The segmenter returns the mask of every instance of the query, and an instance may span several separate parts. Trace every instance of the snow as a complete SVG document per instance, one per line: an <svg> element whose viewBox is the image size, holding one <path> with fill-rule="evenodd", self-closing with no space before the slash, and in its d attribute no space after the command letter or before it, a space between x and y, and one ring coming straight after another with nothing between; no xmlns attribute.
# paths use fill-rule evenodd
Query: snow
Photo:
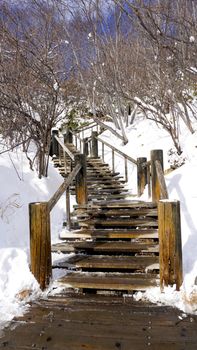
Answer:
<svg viewBox="0 0 197 350"><path fill-rule="evenodd" d="M2 327L16 315L20 315L28 306L29 301L39 296L41 292L37 283L29 269L29 239L28 206L29 202L42 201L48 201L63 181L58 172L50 162L49 167L49 174L47 178L38 179L36 171L31 171L25 155L19 149L13 152L0 154L0 165L1 169L0 176L1 189L0 194L0 327ZM197 132L191 135L182 123L181 126L180 141L183 151L182 156L185 160L185 164L167 175L166 179L170 200L181 200L181 214L184 280L180 292L175 291L175 287L168 287L161 293L160 288L152 288L145 293L136 292L135 299L146 299L157 303L176 306L185 312L197 312L197 217L196 213L197 197L196 175L197 171ZM99 137L135 159L139 157L146 157L150 160L150 151L154 149L164 149L164 168L169 169L173 152L168 152L173 148L173 144L167 132L150 120L145 120L138 113L134 123L127 128L127 134L129 141L127 145L122 145L122 141L118 139L107 130ZM65 197L62 197L51 213L51 224L52 242L58 242L60 233L62 229L62 224L65 219ZM132 191L132 193L136 193L136 165L131 165L129 169L130 176L128 186ZM124 164L120 156L115 155L115 168L124 174ZM105 147L105 161L111 163L111 151ZM54 254L53 259L62 260L62 254ZM61 276L59 269L55 269L53 277ZM197 130L197 126L194 121L193 128ZM145 193L142 199L147 199Z"/></svg>
<svg viewBox="0 0 197 350"><path fill-rule="evenodd" d="M62 182L62 178L54 167L50 163L48 178L38 179L36 171L30 171L28 161L23 153L18 149L17 151L6 153L0 155L0 165L1 169L0 178L1 187L0 196L0 328L15 315L21 314L27 306L24 301L27 301L41 293L38 284L31 273L29 267L29 237L28 206L29 202L44 201L49 200ZM62 227L63 220L65 219L65 199L63 196L51 213L51 229L53 242L58 242L58 235ZM25 300L21 300L20 296L27 291L29 291Z"/></svg>
<svg viewBox="0 0 197 350"><path fill-rule="evenodd" d="M194 36L190 36L189 40L192 44L195 40L195 37Z"/></svg>

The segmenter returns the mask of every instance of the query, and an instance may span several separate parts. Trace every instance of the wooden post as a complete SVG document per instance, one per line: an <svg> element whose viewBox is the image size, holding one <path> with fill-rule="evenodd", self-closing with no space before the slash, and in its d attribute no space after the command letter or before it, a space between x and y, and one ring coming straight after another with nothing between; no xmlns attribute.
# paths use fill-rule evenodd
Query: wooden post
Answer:
<svg viewBox="0 0 197 350"><path fill-rule="evenodd" d="M141 158L137 158L137 179L138 197L140 197L142 195L148 182L147 163L147 158L143 157L139 157Z"/></svg>
<svg viewBox="0 0 197 350"><path fill-rule="evenodd" d="M158 204L159 233L159 248L160 270L160 285L162 290L164 286L176 284L176 289L179 290L182 283L183 278L182 273L182 254L181 233L180 210L180 202L175 200L174 201L166 200L160 200Z"/></svg>
<svg viewBox="0 0 197 350"><path fill-rule="evenodd" d="M69 143L73 143L73 135L71 131L69 130L63 135L64 137L64 144Z"/></svg>
<svg viewBox="0 0 197 350"><path fill-rule="evenodd" d="M41 289L44 290L48 285L52 274L51 259L51 247L50 224L50 216L48 204L46 201L41 203L30 203L29 206L30 230L30 250L31 266L31 270L40 285Z"/></svg>
<svg viewBox="0 0 197 350"><path fill-rule="evenodd" d="M83 141L83 154L87 156L88 156L89 152L88 147L88 138L84 138Z"/></svg>
<svg viewBox="0 0 197 350"><path fill-rule="evenodd" d="M152 150L151 153L151 170L152 188L152 201L155 202L159 201L161 199L160 192L160 187L157 174L155 163L156 160L160 161L162 169L163 171L163 150Z"/></svg>
<svg viewBox="0 0 197 350"><path fill-rule="evenodd" d="M70 230L71 228L71 220L70 205L70 191L69 186L66 191L66 207L67 223L67 229Z"/></svg>
<svg viewBox="0 0 197 350"><path fill-rule="evenodd" d="M83 154L76 154L75 157L75 166L78 162L79 163L83 166L82 167L76 177L75 182L76 180L76 186L75 184L76 190L76 199L78 204L80 205L87 204L88 199L87 192L87 183L86 164L86 156Z"/></svg>
<svg viewBox="0 0 197 350"><path fill-rule="evenodd" d="M92 131L92 152L91 156L94 158L98 158L98 142L97 138L98 134L96 131Z"/></svg>
<svg viewBox="0 0 197 350"><path fill-rule="evenodd" d="M56 136L58 136L58 130L52 130L52 156L54 156L55 155L58 159L59 155L59 146L58 142L55 137Z"/></svg>

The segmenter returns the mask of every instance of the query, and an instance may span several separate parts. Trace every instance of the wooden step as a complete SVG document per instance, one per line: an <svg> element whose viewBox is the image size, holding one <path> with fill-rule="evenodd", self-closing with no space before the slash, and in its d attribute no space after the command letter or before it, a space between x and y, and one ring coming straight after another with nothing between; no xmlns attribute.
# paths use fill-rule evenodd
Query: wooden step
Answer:
<svg viewBox="0 0 197 350"><path fill-rule="evenodd" d="M112 209L108 208L102 209L93 208L95 209L90 208L88 209L82 213L81 214L79 209L79 214L76 216L79 218L84 216L89 217L115 217L134 217L138 216L149 217L158 217L158 212L156 208L150 208L126 209L128 208L124 209L120 208L121 209ZM77 208L76 211L77 213Z"/></svg>
<svg viewBox="0 0 197 350"><path fill-rule="evenodd" d="M145 229L139 228L141 229L118 229L120 230L114 229L85 229L77 230L73 232L61 232L60 237L62 239L89 239L93 238L108 239L158 239L158 229Z"/></svg>
<svg viewBox="0 0 197 350"><path fill-rule="evenodd" d="M99 252L106 253L104 252L118 253L122 252L123 253L131 253L135 252L148 253L158 253L159 251L159 245L151 241L142 242L116 241L91 241L93 242L87 241L81 241L75 242L77 241L74 242L65 242L59 243L52 245L52 252L60 252L64 253L78 251L76 250L83 251L87 251L95 253L95 252Z"/></svg>
<svg viewBox="0 0 197 350"><path fill-rule="evenodd" d="M89 194L88 197L89 200L92 200L96 198L99 199L111 200L112 199L116 200L125 198L129 195L127 193L125 194L105 194L107 195L100 194L96 195L96 194L93 195ZM106 198L103 198L104 197Z"/></svg>
<svg viewBox="0 0 197 350"><path fill-rule="evenodd" d="M89 273L81 272L73 272L67 274L63 277L62 277L57 281L57 285L64 287L78 288L87 289L108 290L131 291L140 291L138 290L144 291L149 288L154 287L159 285L159 276L156 274L151 275L147 274L115 274L109 273L103 274L99 274L88 272Z"/></svg>
<svg viewBox="0 0 197 350"><path fill-rule="evenodd" d="M91 219L93 220L88 219L80 220L80 225L87 226L93 226L112 227L137 227L135 226L144 227L158 227L158 220L151 218L136 218L138 219L119 217L121 218L112 218L114 217L108 219L102 220L104 219Z"/></svg>
<svg viewBox="0 0 197 350"><path fill-rule="evenodd" d="M58 262L53 264L53 268L65 268L72 269L76 268L76 269L80 268L85 269L100 269L101 271L106 270L143 270L145 273L145 270L159 270L159 256L143 256L145 255L137 256L117 256L95 255L82 255L78 254L73 257L69 258L65 261Z"/></svg>
<svg viewBox="0 0 197 350"><path fill-rule="evenodd" d="M157 206L155 203L151 202L147 202L136 200L124 200L122 201L117 201L119 202L113 201L107 201L109 202L103 201L96 201L92 203L91 207L94 208L116 208L123 208L121 209L130 208L157 208Z"/></svg>
<svg viewBox="0 0 197 350"><path fill-rule="evenodd" d="M115 189L109 188L111 189L104 188L100 188L96 189L89 187L88 186L89 193L90 191L92 196L93 195L95 194L95 196L105 193L105 194L109 194L118 193L118 194L123 193L127 193L130 191L126 189L122 189L114 188Z"/></svg>

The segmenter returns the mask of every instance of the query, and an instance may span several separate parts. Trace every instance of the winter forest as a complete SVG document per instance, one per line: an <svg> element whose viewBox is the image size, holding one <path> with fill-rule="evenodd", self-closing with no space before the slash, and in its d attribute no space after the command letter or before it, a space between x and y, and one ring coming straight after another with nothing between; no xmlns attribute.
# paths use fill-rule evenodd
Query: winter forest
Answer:
<svg viewBox="0 0 197 350"><path fill-rule="evenodd" d="M191 133L195 133L191 118L196 118L196 108L193 103L196 95L196 65L197 43L196 39L197 23L196 18L197 14L196 3L192 0L159 1L93 0L85 1L81 0L69 1L58 0L46 1L30 0L26 1L2 1L0 6L1 44L0 58L1 56L0 126L6 150L22 144L32 169L36 165L40 177L47 175L47 169L50 140L50 129L66 117L71 125L76 119L88 115L100 124L107 119L113 123L117 136L126 144L128 140L126 128L134 122L138 112L142 112L146 119L150 119L165 129L172 139L178 156L182 153L180 141L180 119ZM32 140L36 146L36 153L33 159L28 156L28 149Z"/></svg>

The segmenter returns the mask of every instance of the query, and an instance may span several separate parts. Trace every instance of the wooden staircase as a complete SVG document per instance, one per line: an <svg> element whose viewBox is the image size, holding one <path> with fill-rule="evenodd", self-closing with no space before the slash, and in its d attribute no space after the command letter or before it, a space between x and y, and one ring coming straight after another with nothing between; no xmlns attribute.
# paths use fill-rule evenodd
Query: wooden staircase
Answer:
<svg viewBox="0 0 197 350"><path fill-rule="evenodd" d="M66 274L58 281L58 285L95 292L100 290L105 291L119 291L124 292L140 290L145 290L150 287L159 285L159 264L158 219L157 206L153 203L126 199L130 194L128 190L124 188L124 182L119 173L112 172L107 164L103 163L101 159L88 157L87 165L88 204L75 207L74 214L77 218L80 229L74 231L66 232L61 235L62 242L52 246L52 252L73 253L70 257L66 257L65 261L54 264L52 268L59 268L66 269ZM65 176L65 169L61 167L61 159L55 159L54 164L58 167L61 174ZM77 151L72 144L66 144L66 146L72 153L77 154ZM67 163L70 168L74 166L69 158ZM74 193L74 183L70 190Z"/></svg>

